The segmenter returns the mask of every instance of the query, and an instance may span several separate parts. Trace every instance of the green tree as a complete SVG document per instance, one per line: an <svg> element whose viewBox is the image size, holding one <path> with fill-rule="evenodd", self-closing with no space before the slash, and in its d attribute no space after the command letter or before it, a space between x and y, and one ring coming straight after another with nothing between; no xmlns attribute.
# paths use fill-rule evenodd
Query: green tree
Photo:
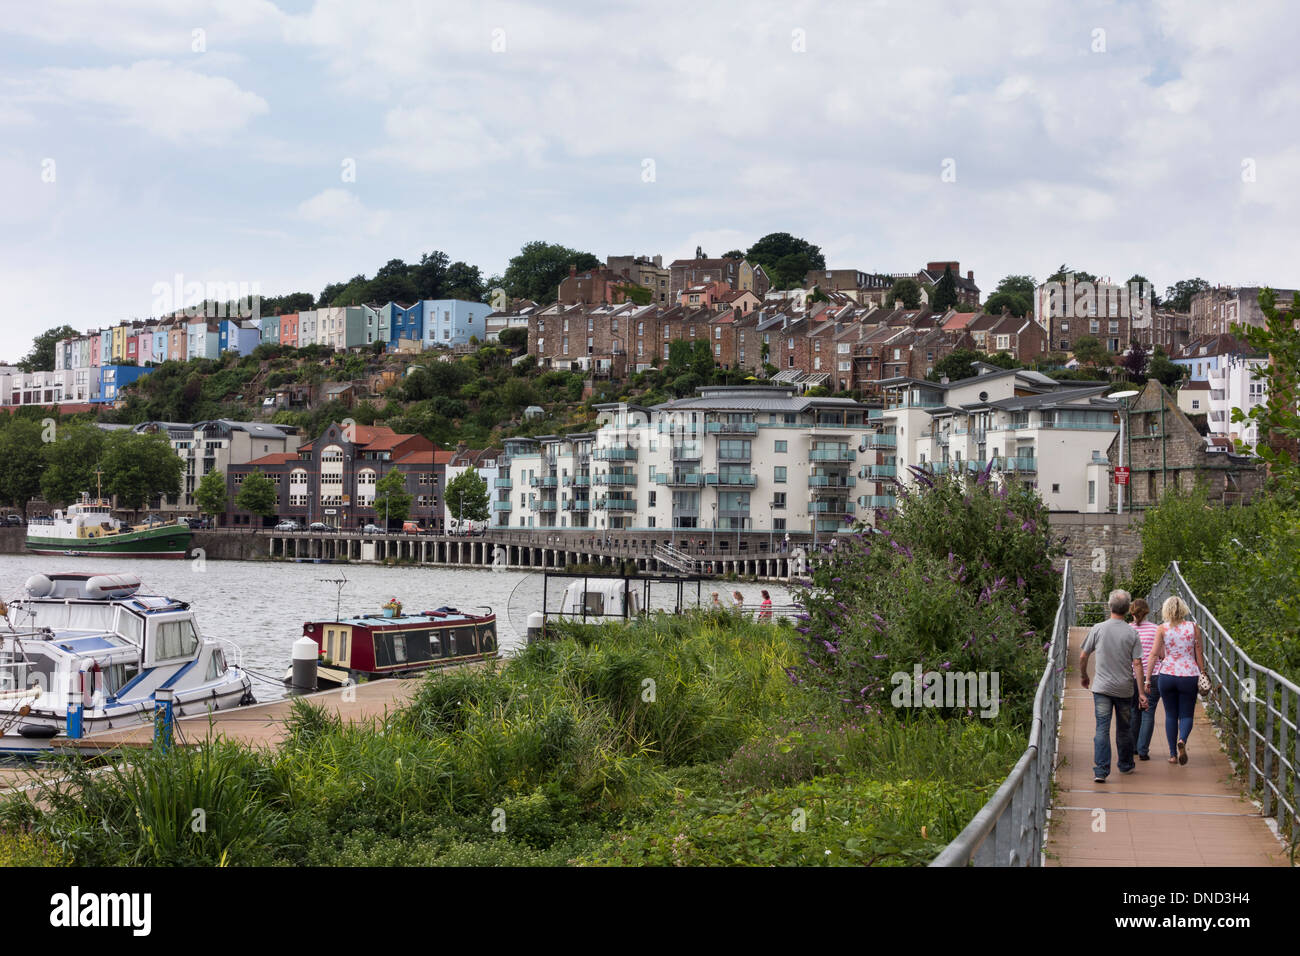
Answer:
<svg viewBox="0 0 1300 956"><path fill-rule="evenodd" d="M995 292L985 301L984 312L995 315L1000 314L1005 310L1015 317L1023 317L1031 312L1033 307L1031 298L1016 292Z"/></svg>
<svg viewBox="0 0 1300 956"><path fill-rule="evenodd" d="M471 466L446 485L444 497L449 514L458 519L462 518L477 521L486 521L489 517L489 499L486 481Z"/></svg>
<svg viewBox="0 0 1300 956"><path fill-rule="evenodd" d="M1119 359L1120 366L1124 368L1132 380L1139 382L1145 381L1150 359L1150 354L1143 343L1137 340L1133 340L1130 345L1130 349Z"/></svg>
<svg viewBox="0 0 1300 956"><path fill-rule="evenodd" d="M267 519L277 514L277 492L275 483L265 476L258 469L245 476L235 499L236 508Z"/></svg>
<svg viewBox="0 0 1300 956"><path fill-rule="evenodd" d="M45 445L43 457L45 465L40 482L42 497L51 504L65 505L77 501L83 492L94 492L97 486L95 473L105 444L105 432L92 424L81 422L62 426L58 430L56 440Z"/></svg>
<svg viewBox="0 0 1300 956"><path fill-rule="evenodd" d="M441 296L443 298L475 302L482 301L486 295L487 289L478 267L470 265L462 261L455 261L447 267L445 278L445 287Z"/></svg>
<svg viewBox="0 0 1300 956"><path fill-rule="evenodd" d="M104 443L100 466L105 478L104 487L106 492L116 497L119 506L137 512L143 508L151 498L161 495L179 495L181 487L182 463L165 433L137 433L127 430L111 432Z"/></svg>
<svg viewBox="0 0 1300 956"><path fill-rule="evenodd" d="M1134 274L1126 284L1130 289L1136 287L1139 293L1143 288L1149 286L1152 288L1151 301L1152 308L1160 306L1162 300L1154 291L1154 284L1144 276L1140 274Z"/></svg>
<svg viewBox="0 0 1300 956"><path fill-rule="evenodd" d="M1159 381L1167 388L1172 389L1179 385L1188 374L1188 369L1171 361L1169 357L1160 346L1156 346L1147 369L1147 376Z"/></svg>
<svg viewBox="0 0 1300 956"><path fill-rule="evenodd" d="M1064 282L1071 276L1073 276L1075 283L1086 282L1096 283L1098 279L1096 275L1083 271L1079 271L1062 264L1057 271L1048 277L1047 282Z"/></svg>
<svg viewBox="0 0 1300 956"><path fill-rule="evenodd" d="M959 348L948 354L938 361L927 377L929 381L940 382L945 375L950 382L968 378L975 374L973 367L974 363L987 359L984 354L976 350Z"/></svg>
<svg viewBox="0 0 1300 956"><path fill-rule="evenodd" d="M533 241L524 245L519 253L509 261L504 277L504 286L509 296L530 299L542 305L549 305L557 300L559 283L569 274L570 265L579 271L597 267L601 264L594 254L543 241Z"/></svg>
<svg viewBox="0 0 1300 956"><path fill-rule="evenodd" d="M1073 353L1075 358L1081 363L1096 367L1111 362L1111 355L1104 347L1096 336L1087 334L1079 336L1075 343Z"/></svg>
<svg viewBox="0 0 1300 956"><path fill-rule="evenodd" d="M958 297L954 278L950 266L945 266L944 274L936 284L934 294L931 300L931 308L936 312L945 312L957 303Z"/></svg>
<svg viewBox="0 0 1300 956"><path fill-rule="evenodd" d="M912 309L920 306L921 296L921 288L918 282L912 278L904 277L895 281L886 297L886 305L892 308L897 301L901 301L904 308Z"/></svg>
<svg viewBox="0 0 1300 956"><path fill-rule="evenodd" d="M772 282L774 289L783 290L802 286L809 270L825 268L825 258L819 247L785 232L767 234L753 244L745 254L746 260L752 265L762 265Z"/></svg>
<svg viewBox="0 0 1300 956"><path fill-rule="evenodd" d="M1259 304L1266 321L1262 328L1235 324L1232 331L1255 350L1269 356L1268 365L1254 372L1253 377L1267 384L1266 401L1252 407L1248 413L1233 407L1232 422L1255 424L1259 437L1256 452L1267 464L1285 498L1292 504L1300 497L1300 462L1297 458L1297 448L1300 444L1300 412L1297 408L1297 398L1300 394L1300 328L1296 327L1295 317L1300 314L1300 293L1294 294L1292 311L1277 308L1275 290L1265 287L1259 295Z"/></svg>
<svg viewBox="0 0 1300 956"><path fill-rule="evenodd" d="M500 344L509 348L518 353L527 350L528 332L526 328L518 327L505 328L499 333L498 340Z"/></svg>
<svg viewBox="0 0 1300 956"><path fill-rule="evenodd" d="M81 333L67 324L47 330L34 338L32 350L17 364L24 372L43 371L53 371L55 367L55 349L59 340L76 337Z"/></svg>
<svg viewBox="0 0 1300 956"><path fill-rule="evenodd" d="M39 422L30 419L14 417L0 431L0 499L10 503L20 510L25 510L28 501L39 495L42 469L42 437L45 430Z"/></svg>
<svg viewBox="0 0 1300 956"><path fill-rule="evenodd" d="M410 512L413 496L405 490L405 477L398 469L394 468L376 482L376 494L373 506L376 516L381 517L387 522L400 522L406 520Z"/></svg>
<svg viewBox="0 0 1300 956"><path fill-rule="evenodd" d="M1005 276L998 284L994 291L996 293L1010 293L1022 295L1032 301L1037 287L1037 282L1033 276L1029 275L1018 274Z"/></svg>
<svg viewBox="0 0 1300 956"><path fill-rule="evenodd" d="M1189 312L1191 300L1198 292L1207 291L1211 288L1209 281L1199 278L1181 280L1166 289L1165 300L1165 306L1172 310L1180 312Z"/></svg>
<svg viewBox="0 0 1300 956"><path fill-rule="evenodd" d="M225 475L219 471L211 471L202 478L195 492L195 499L201 513L206 515L217 516L224 514L227 508L228 493Z"/></svg>

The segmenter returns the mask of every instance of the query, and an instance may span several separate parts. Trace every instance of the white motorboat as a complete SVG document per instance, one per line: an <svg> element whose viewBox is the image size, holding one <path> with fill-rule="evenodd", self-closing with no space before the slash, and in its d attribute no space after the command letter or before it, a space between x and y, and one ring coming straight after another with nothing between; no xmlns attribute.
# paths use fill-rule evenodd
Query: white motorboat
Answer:
<svg viewBox="0 0 1300 956"><path fill-rule="evenodd" d="M60 573L34 575L25 582L26 597L0 606L0 753L30 753L51 749L54 738L84 738L96 733L153 722L159 689L172 691L175 717L193 715L254 703L249 675L228 663L222 643L202 637L188 604L169 597L139 594L140 578L127 574Z"/></svg>

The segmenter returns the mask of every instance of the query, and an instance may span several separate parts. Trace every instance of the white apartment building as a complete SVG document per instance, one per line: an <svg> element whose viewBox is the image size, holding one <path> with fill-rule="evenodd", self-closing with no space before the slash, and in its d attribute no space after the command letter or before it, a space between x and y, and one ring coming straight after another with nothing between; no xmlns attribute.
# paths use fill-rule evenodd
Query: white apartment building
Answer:
<svg viewBox="0 0 1300 956"><path fill-rule="evenodd" d="M90 384L90 369L74 369L25 373L13 366L0 366L0 406L43 405L89 401L92 396Z"/></svg>
<svg viewBox="0 0 1300 956"><path fill-rule="evenodd" d="M877 500L883 505L894 504L884 486L895 478L907 486L916 480L907 466L925 466L935 473L977 473L993 461L991 473L1000 482L1018 482L1037 490L1050 511L1105 512L1109 501L1108 450L1118 434L1117 402L1103 397L1109 386L1099 384L1080 388L1027 370L1004 370L980 363L975 377L944 384L902 377L882 380L887 405L878 422L884 441L879 463L868 468L869 476L879 476Z"/></svg>
<svg viewBox="0 0 1300 956"><path fill-rule="evenodd" d="M718 537L743 531L835 533L879 503L860 493L858 479L876 453L869 425L871 410L849 399L807 397L791 386L724 386L699 388L696 395L649 408L622 404L597 405L599 428L595 433L508 440L494 491L494 524L513 527L585 527L614 530L689 531Z"/></svg>
<svg viewBox="0 0 1300 956"><path fill-rule="evenodd" d="M1262 379L1256 380L1253 373L1268 367L1268 357L1234 354L1224 357L1218 366L1208 371L1209 399L1208 424L1211 435L1227 437L1244 442L1249 449L1253 450L1258 440L1258 427L1253 423L1233 423L1233 409L1239 409L1244 413L1267 401L1267 382Z"/></svg>

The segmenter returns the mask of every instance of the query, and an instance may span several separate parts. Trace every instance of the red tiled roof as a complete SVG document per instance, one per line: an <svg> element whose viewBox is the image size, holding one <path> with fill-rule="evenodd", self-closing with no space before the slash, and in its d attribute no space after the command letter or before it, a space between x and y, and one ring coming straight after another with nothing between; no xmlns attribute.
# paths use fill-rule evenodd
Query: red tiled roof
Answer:
<svg viewBox="0 0 1300 956"><path fill-rule="evenodd" d="M300 456L296 453L276 453L264 456L260 458L249 461L247 465L279 465L298 460Z"/></svg>

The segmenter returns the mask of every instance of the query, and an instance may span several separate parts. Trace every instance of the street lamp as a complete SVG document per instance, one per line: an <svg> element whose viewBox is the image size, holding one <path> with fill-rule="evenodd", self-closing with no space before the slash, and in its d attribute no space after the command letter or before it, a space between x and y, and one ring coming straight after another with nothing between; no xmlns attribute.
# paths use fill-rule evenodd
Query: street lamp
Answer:
<svg viewBox="0 0 1300 956"><path fill-rule="evenodd" d="M712 502L713 516L711 538L711 551L716 553L717 508L717 501Z"/></svg>
<svg viewBox="0 0 1300 956"><path fill-rule="evenodd" d="M773 553L774 545L774 532L776 500L772 499L770 506L771 513L770 517L769 538L769 554Z"/></svg>
<svg viewBox="0 0 1300 956"><path fill-rule="evenodd" d="M1127 418L1129 413L1128 400L1140 394L1136 389L1116 393L1112 393L1109 397L1119 401L1123 409L1123 414L1120 420L1118 467L1125 467L1125 447ZM1116 481L1117 495L1117 514L1124 514L1124 484Z"/></svg>

